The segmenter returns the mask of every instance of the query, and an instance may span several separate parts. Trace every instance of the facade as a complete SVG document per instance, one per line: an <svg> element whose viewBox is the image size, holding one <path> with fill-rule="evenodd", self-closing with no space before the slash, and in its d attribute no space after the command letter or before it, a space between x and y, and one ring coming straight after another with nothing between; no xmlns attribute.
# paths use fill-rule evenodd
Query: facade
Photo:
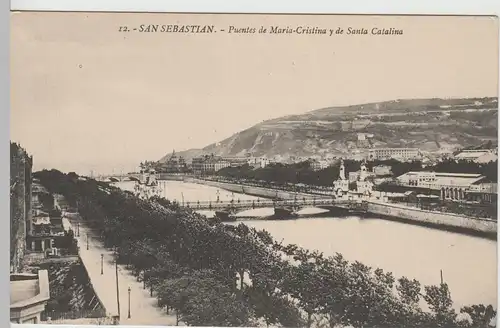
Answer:
<svg viewBox="0 0 500 328"><path fill-rule="evenodd" d="M498 188L497 183L482 182L478 182L471 185L469 189L466 194L466 199L470 201L476 202L487 203L497 203Z"/></svg>
<svg viewBox="0 0 500 328"><path fill-rule="evenodd" d="M371 195L373 188L373 184L369 179L372 175L373 177L373 172L369 172L368 170L365 162L364 161L361 165L359 177L356 183L357 192L360 194L367 196Z"/></svg>
<svg viewBox="0 0 500 328"><path fill-rule="evenodd" d="M457 154L454 158L457 160L463 160L472 161L478 163L486 163L493 162L497 160L498 160L498 155L494 153L494 151L485 149L487 150L464 150Z"/></svg>
<svg viewBox="0 0 500 328"><path fill-rule="evenodd" d="M178 173L185 172L187 168L187 165L185 159L181 156L177 156L174 149L171 156L166 160L166 162L161 165L161 171L165 173Z"/></svg>
<svg viewBox="0 0 500 328"><path fill-rule="evenodd" d="M374 149L369 149L369 159L372 160L379 159L377 160L391 159L404 160L402 161L417 159L421 157L420 149L416 148L378 148Z"/></svg>
<svg viewBox="0 0 500 328"><path fill-rule="evenodd" d="M270 164L270 160L264 157L251 157L247 159L247 164L255 168L263 168L269 165Z"/></svg>
<svg viewBox="0 0 500 328"><path fill-rule="evenodd" d="M230 166L233 167L237 167L242 166L248 163L248 158L246 157L221 157L222 160L225 161L229 162Z"/></svg>
<svg viewBox="0 0 500 328"><path fill-rule="evenodd" d="M32 183L32 171L33 159L21 146L15 143L11 143L10 146L10 234L10 260L11 272L18 272L22 265L22 260L25 248L27 223L31 221Z"/></svg>
<svg viewBox="0 0 500 328"><path fill-rule="evenodd" d="M346 177L345 165L343 160L341 160L339 172L339 178L335 181L334 182L334 192L337 197L341 197L346 195L349 191L349 181Z"/></svg>
<svg viewBox="0 0 500 328"><path fill-rule="evenodd" d="M209 155L193 158L192 163L192 169L194 174L201 175L208 174L212 174L224 168L231 166L231 163L223 158L212 154L213 155Z"/></svg>
<svg viewBox="0 0 500 328"><path fill-rule="evenodd" d="M31 203L33 211L42 209L44 205L43 198L45 196L49 195L49 193L46 189L46 188L36 182L32 182L32 198Z"/></svg>
<svg viewBox="0 0 500 328"><path fill-rule="evenodd" d="M439 191L441 200L465 200L468 193L479 191L478 187L474 187L474 186L482 183L486 178L480 174L449 173L422 171L420 172L409 172L404 174L397 178L399 185L407 187L412 187L421 188Z"/></svg>
<svg viewBox="0 0 500 328"><path fill-rule="evenodd" d="M349 195L349 194L357 196L355 197L364 196L370 196L373 191L373 184L369 178L373 176L373 173L368 171L366 164L366 162L363 162L359 171L354 175L349 174L349 177L354 176L357 178L351 181L346 178L346 174L345 167L343 160L341 160L340 168L339 173L339 179L334 182L334 192L337 197L344 197ZM356 190L352 192L349 188L350 183L356 182Z"/></svg>
<svg viewBox="0 0 500 328"><path fill-rule="evenodd" d="M47 213L40 211L36 211L32 218L30 223L31 227L30 232L26 238L27 245L27 249L32 252L44 252L48 249L53 247L54 240L53 236L51 219Z"/></svg>
<svg viewBox="0 0 500 328"><path fill-rule="evenodd" d="M327 168L329 164L328 162L323 160L319 160L313 159L314 160L309 160L310 168L315 171L321 170Z"/></svg>
<svg viewBox="0 0 500 328"><path fill-rule="evenodd" d="M45 309L46 304L50 298L49 279L47 270L39 270L37 274L11 274L10 279L10 320L12 323L23 324L40 324L41 314Z"/></svg>

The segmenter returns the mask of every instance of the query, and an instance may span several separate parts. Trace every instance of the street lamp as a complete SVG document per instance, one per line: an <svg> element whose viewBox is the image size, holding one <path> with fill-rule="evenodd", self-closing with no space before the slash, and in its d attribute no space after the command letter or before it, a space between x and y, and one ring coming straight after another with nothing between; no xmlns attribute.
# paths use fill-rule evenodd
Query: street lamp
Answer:
<svg viewBox="0 0 500 328"><path fill-rule="evenodd" d="M89 250L89 241L88 232L86 235L87 238L86 239L87 243L86 244L86 249Z"/></svg>
<svg viewBox="0 0 500 328"><path fill-rule="evenodd" d="M101 254L101 275L103 275L103 254Z"/></svg>
<svg viewBox="0 0 500 328"><path fill-rule="evenodd" d="M131 318L130 305L131 288L129 286L128 289L128 319L130 319Z"/></svg>

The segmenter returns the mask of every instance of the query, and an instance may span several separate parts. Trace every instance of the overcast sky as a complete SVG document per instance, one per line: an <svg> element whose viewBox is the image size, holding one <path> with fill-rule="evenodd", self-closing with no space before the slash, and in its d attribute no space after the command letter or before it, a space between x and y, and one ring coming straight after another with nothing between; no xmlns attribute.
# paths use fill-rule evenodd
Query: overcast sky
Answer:
<svg viewBox="0 0 500 328"><path fill-rule="evenodd" d="M170 151L203 147L267 119L325 107L404 98L498 96L498 22L492 18L440 17L300 16L115 14L17 13L12 16L11 43L11 137L34 155L35 169L51 168L82 173L133 170L141 160L157 160ZM404 30L403 36L388 36L248 35L229 35L223 32L193 35L150 33L117 33L119 26L137 26L141 24L213 24L219 29L234 25L241 27L266 25L336 27L396 28Z"/></svg>

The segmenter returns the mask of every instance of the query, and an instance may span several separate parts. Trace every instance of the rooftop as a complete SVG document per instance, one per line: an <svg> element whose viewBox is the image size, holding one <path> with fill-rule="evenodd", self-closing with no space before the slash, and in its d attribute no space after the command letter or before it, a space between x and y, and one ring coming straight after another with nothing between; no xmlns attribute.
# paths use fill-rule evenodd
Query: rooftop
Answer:
<svg viewBox="0 0 500 328"><path fill-rule="evenodd" d="M10 281L10 305L14 304L20 301L32 298L36 296L38 292L38 280L35 274L32 280L31 278L25 280L15 281Z"/></svg>
<svg viewBox="0 0 500 328"><path fill-rule="evenodd" d="M20 274L10 274L10 308L22 308L41 302L49 300L50 296L48 272L47 270L39 270L37 274L30 274L26 273Z"/></svg>
<svg viewBox="0 0 500 328"><path fill-rule="evenodd" d="M424 171L411 171L404 174L402 175L432 175L436 177L453 177L472 178L476 178L481 177L481 174L477 173L454 173L444 172Z"/></svg>

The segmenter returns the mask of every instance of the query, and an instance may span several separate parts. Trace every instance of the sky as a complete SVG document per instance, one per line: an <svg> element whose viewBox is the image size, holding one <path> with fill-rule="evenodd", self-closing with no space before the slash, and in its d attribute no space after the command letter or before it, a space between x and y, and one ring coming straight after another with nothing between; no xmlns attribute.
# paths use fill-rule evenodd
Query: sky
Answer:
<svg viewBox="0 0 500 328"><path fill-rule="evenodd" d="M34 158L34 169L53 168L87 174L91 171L105 173L134 170L142 160L158 160L169 152L203 147L267 119L333 106L409 98L498 96L498 19L487 17L336 16L175 14L45 13L12 13L11 28L11 140L21 143ZM238 27L283 26L304 26L326 28L395 28L404 30L403 36L348 36L245 34L229 34L219 31L231 25ZM219 32L213 34L119 33L119 26L137 26L141 24L213 24Z"/></svg>

